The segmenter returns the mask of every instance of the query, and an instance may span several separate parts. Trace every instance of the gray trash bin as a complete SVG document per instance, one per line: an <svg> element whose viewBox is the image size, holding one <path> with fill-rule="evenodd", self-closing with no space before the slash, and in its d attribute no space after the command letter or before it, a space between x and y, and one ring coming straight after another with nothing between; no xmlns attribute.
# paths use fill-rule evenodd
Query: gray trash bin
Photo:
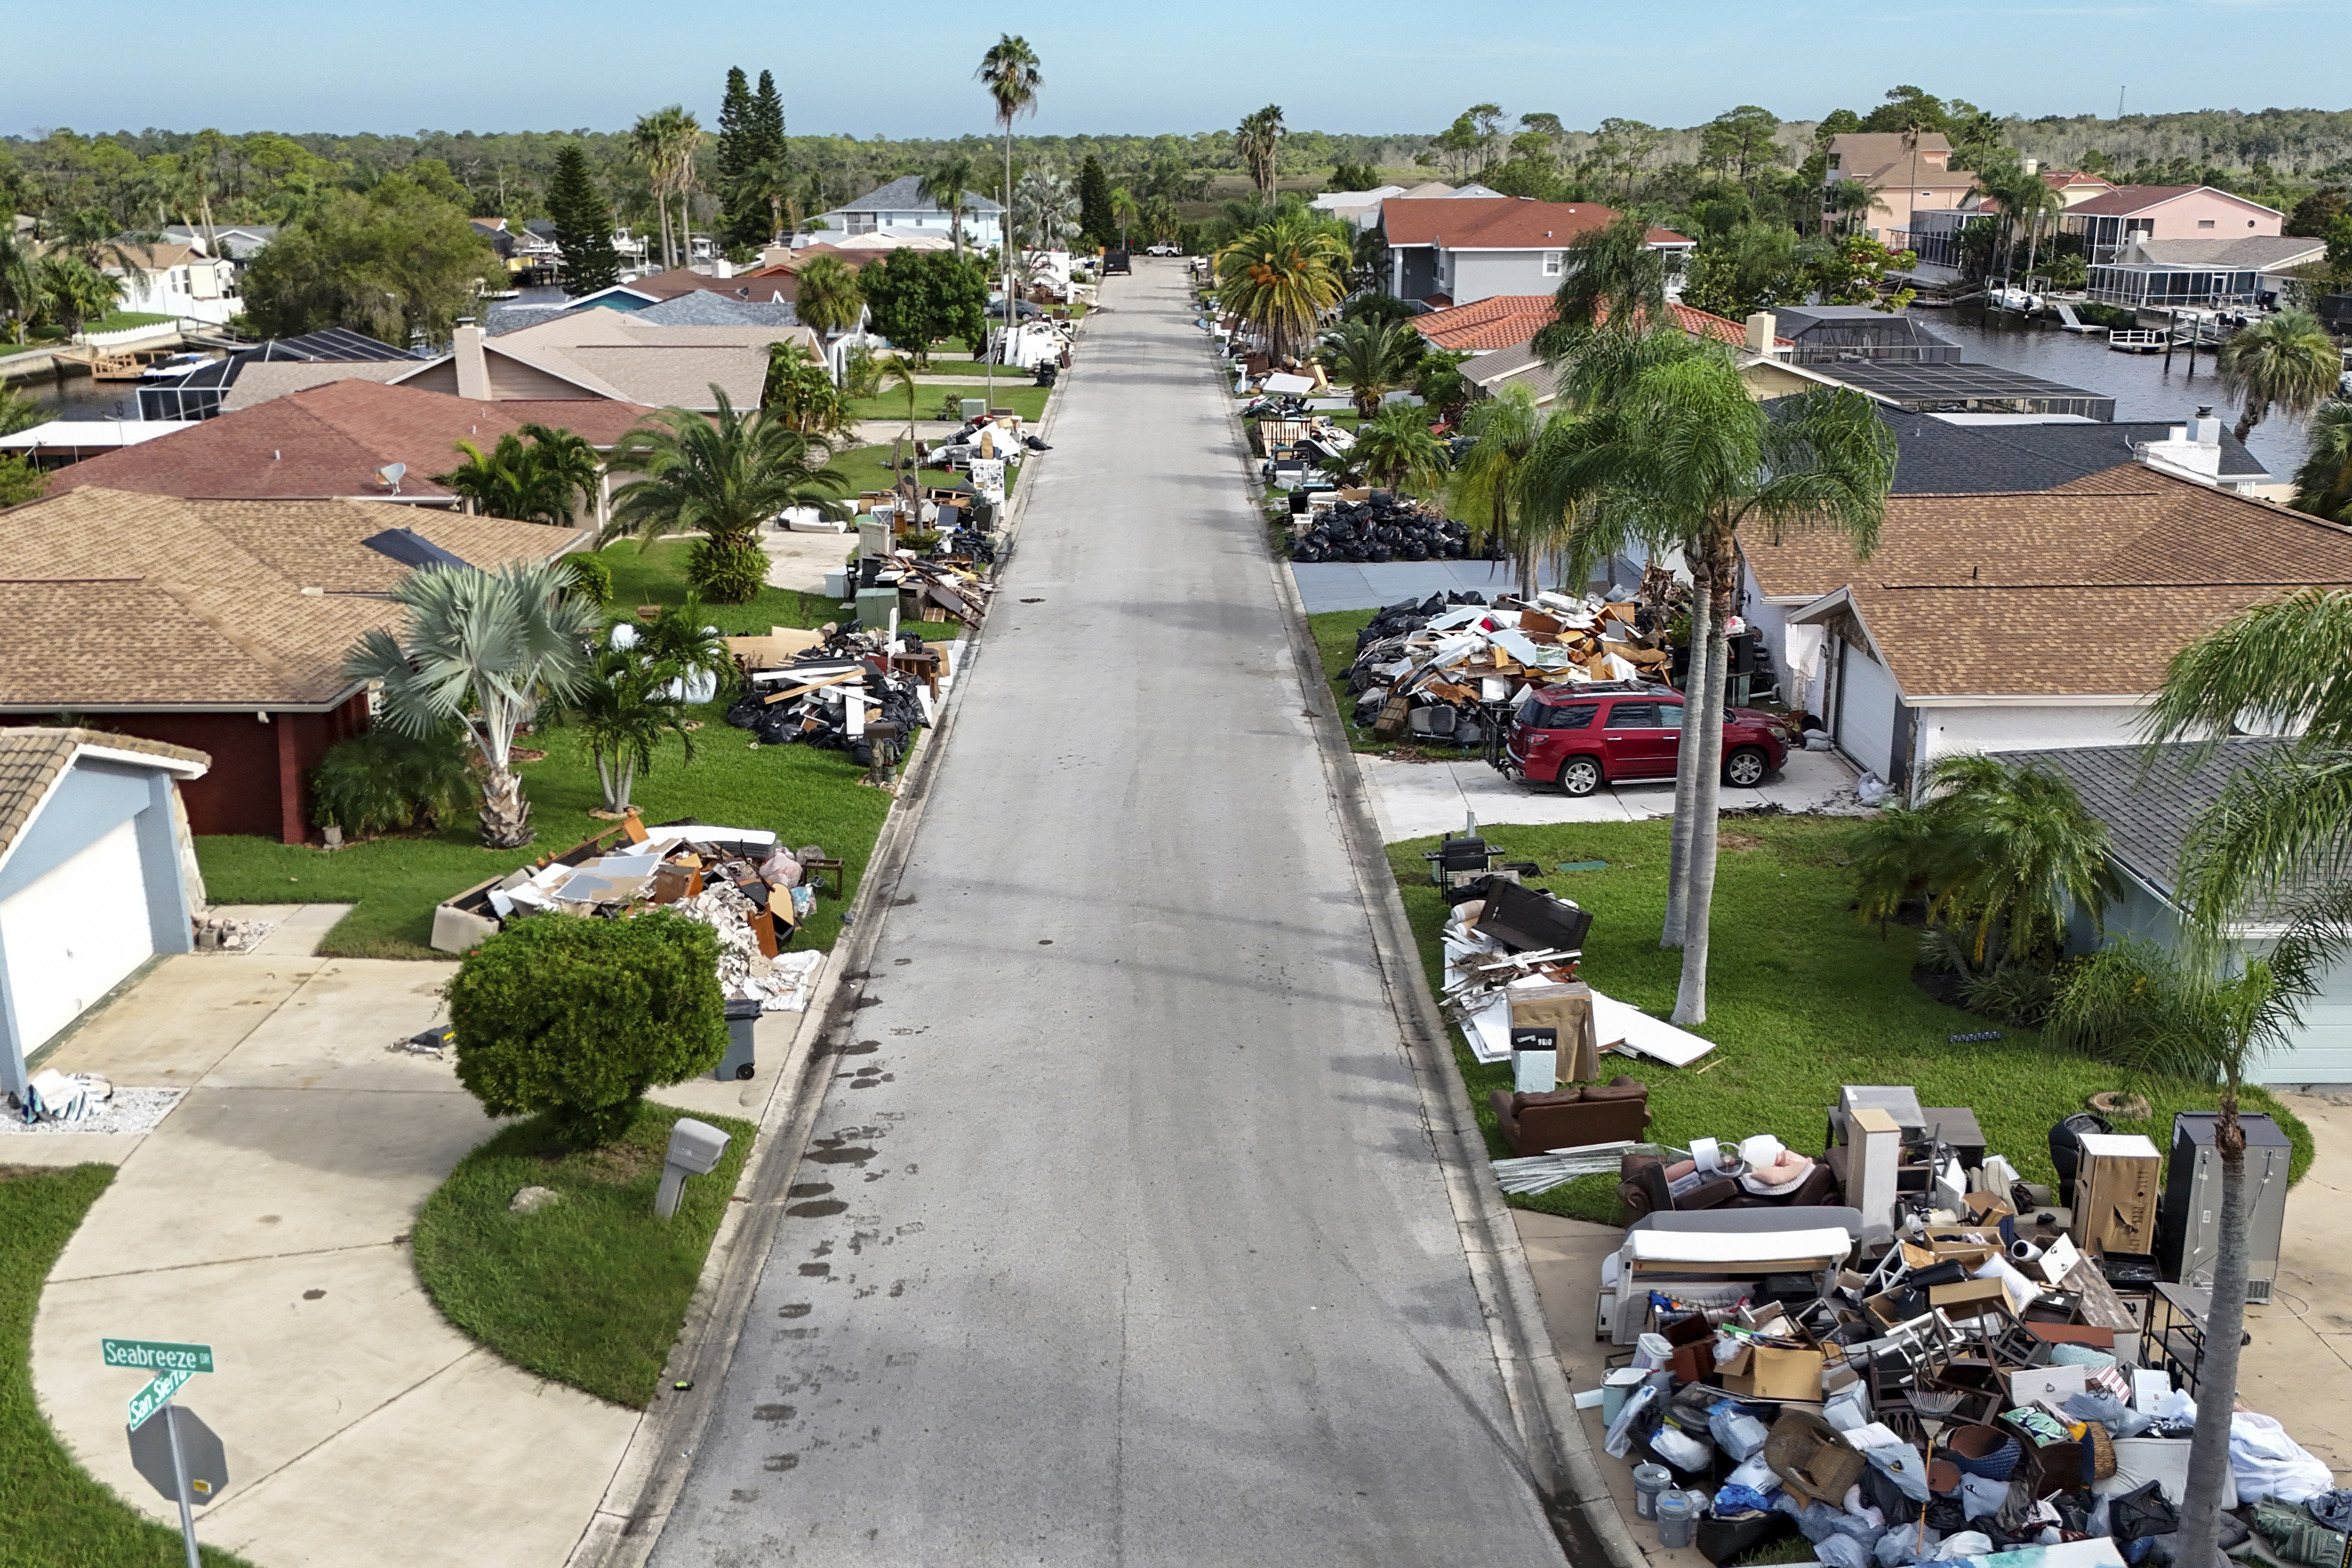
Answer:
<svg viewBox="0 0 2352 1568"><path fill-rule="evenodd" d="M762 1004L757 999L744 1000L730 999L724 1004L730 1039L727 1051L714 1071L713 1077L721 1081L750 1080L754 1076L754 1029L762 1010Z"/></svg>

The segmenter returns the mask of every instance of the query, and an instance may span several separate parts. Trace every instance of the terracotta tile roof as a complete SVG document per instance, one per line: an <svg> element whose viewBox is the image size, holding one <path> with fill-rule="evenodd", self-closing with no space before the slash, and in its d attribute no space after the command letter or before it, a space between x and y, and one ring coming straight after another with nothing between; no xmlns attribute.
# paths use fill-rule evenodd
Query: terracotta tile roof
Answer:
<svg viewBox="0 0 2352 1568"><path fill-rule="evenodd" d="M4 861L51 787L86 747L141 754L177 767L173 770L184 776L195 777L211 765L207 754L163 742L77 727L0 727L0 861Z"/></svg>
<svg viewBox="0 0 2352 1568"><path fill-rule="evenodd" d="M599 448L610 446L651 410L640 405L600 400L478 402L415 388L347 379L295 392L215 418L163 438L70 465L54 476L52 493L87 486L186 497L223 499L382 497L392 492L373 476L390 463L404 463L402 496L452 498L429 475L447 472L459 459L454 445L459 439L491 444L500 434L532 422L572 430Z"/></svg>
<svg viewBox="0 0 2352 1568"><path fill-rule="evenodd" d="M1400 196L1382 203L1381 225L1391 246L1442 246L1445 249L1562 249L1622 215L1614 209L1593 203L1559 204L1505 197L1486 198L1452 197L1419 200ZM1648 233L1652 244L1690 244L1686 236L1654 226Z"/></svg>
<svg viewBox="0 0 2352 1568"><path fill-rule="evenodd" d="M1674 322L1691 337L1711 339L1734 347L1743 347L1747 340L1745 324L1671 300L1666 307ZM1775 346L1793 346L1792 339L1776 335ZM1608 314L1604 307L1595 319L1598 323L1605 324Z"/></svg>
<svg viewBox="0 0 2352 1568"><path fill-rule="evenodd" d="M208 706L257 708L331 705L352 689L340 672L344 653L362 631L396 626L399 611L382 597L408 569L362 542L387 529L404 528L481 568L544 559L582 543L582 531L373 501L195 501L82 486L0 513L0 706L18 710Z"/></svg>
<svg viewBox="0 0 2352 1568"><path fill-rule="evenodd" d="M2352 530L2128 463L2047 492L1891 497L1879 548L1866 564L1828 533L1795 533L1775 545L1760 536L1742 546L1758 584L1767 595L1815 598L1847 588L1871 635L1908 696L1986 694L2062 695L2141 694L2156 689L2173 653L2230 614L2304 586L2352 587Z"/></svg>
<svg viewBox="0 0 2352 1568"><path fill-rule="evenodd" d="M1467 305L1437 310L1412 319L1412 325L1434 345L1444 350L1483 352L1508 349L1527 342L1554 317L1554 298L1549 295L1499 295Z"/></svg>

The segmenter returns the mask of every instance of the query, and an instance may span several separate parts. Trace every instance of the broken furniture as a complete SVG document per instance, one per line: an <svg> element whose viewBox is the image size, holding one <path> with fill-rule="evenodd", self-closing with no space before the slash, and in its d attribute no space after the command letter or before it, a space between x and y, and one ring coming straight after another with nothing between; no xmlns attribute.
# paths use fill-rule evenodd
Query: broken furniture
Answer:
<svg viewBox="0 0 2352 1568"><path fill-rule="evenodd" d="M1547 1093L1523 1094L1497 1089L1489 1095L1505 1141L1514 1155L1522 1156L1613 1141L1639 1141L1651 1119L1646 1085L1622 1074L1608 1084L1571 1085Z"/></svg>

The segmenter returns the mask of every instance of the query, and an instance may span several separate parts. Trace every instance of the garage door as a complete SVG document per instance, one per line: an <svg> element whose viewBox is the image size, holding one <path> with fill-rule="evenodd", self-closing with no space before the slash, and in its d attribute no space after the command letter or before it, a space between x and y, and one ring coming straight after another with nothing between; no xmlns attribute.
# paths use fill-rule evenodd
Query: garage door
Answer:
<svg viewBox="0 0 2352 1568"><path fill-rule="evenodd" d="M1839 745L1855 762L1885 781L1892 782L1892 758L1898 695L1891 672L1853 643L1842 642L1836 737Z"/></svg>
<svg viewBox="0 0 2352 1568"><path fill-rule="evenodd" d="M135 826L128 821L0 904L0 950L5 950L22 1045L27 1054L47 1042L152 956L152 941Z"/></svg>

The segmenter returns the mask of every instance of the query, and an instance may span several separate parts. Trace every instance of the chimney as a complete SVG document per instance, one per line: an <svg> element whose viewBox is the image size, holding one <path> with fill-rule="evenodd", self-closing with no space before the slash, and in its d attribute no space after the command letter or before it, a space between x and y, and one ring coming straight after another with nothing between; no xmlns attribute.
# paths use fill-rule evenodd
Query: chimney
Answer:
<svg viewBox="0 0 2352 1568"><path fill-rule="evenodd" d="M1759 310L1746 318L1746 348L1748 352L1761 356L1768 356L1773 351L1777 331L1777 318L1773 312Z"/></svg>
<svg viewBox="0 0 2352 1568"><path fill-rule="evenodd" d="M460 319L453 332L452 351L457 380L457 394L462 398L488 402L492 397L484 346L485 333L471 319Z"/></svg>
<svg viewBox="0 0 2352 1568"><path fill-rule="evenodd" d="M2200 405L2189 426L2189 439L2200 445L2219 448L2223 423L2213 413L2210 405Z"/></svg>

